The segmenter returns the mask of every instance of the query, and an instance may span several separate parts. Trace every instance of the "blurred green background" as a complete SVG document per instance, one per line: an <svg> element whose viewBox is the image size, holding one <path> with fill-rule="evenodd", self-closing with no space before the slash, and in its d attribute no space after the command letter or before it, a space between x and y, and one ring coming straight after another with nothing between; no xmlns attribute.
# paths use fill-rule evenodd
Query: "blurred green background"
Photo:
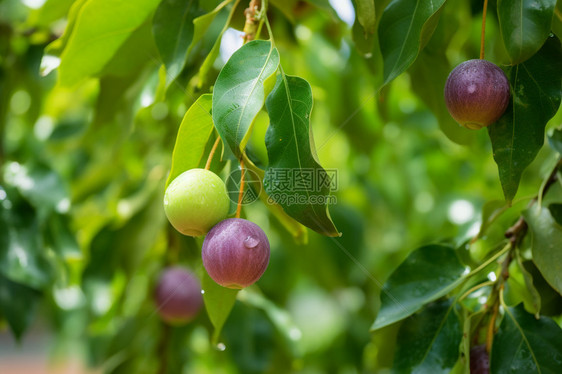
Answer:
<svg viewBox="0 0 562 374"><path fill-rule="evenodd" d="M436 31L416 65L380 91L382 66L376 36L362 34L351 1L273 1L269 15L285 73L304 77L312 86L314 101L311 124L320 161L325 168L338 170L337 203L329 209L342 238L326 238L309 230L307 245L297 244L260 201L244 207L243 216L259 224L268 235L272 250L269 268L255 287L241 292L216 347L210 343L212 327L204 311L186 327L173 328L164 350L160 339L163 329L152 300L154 281L173 250L178 262L202 275L200 252L202 240L182 236L173 230L163 215L162 199L177 129L186 110L201 94L209 92L220 68L241 43L244 3L237 12L221 43L219 56L206 76L197 71L223 26L214 22L200 47L190 55L181 76L167 88L162 82L161 62L151 34L150 16L96 75L73 87L57 85L57 39L62 35L73 0L0 0L0 371L6 373L33 372L13 370L4 365L29 363L30 358L65 365L70 361L111 373L155 373L165 355L170 373L347 373L380 372L391 363L395 331L388 329L374 335L368 331L378 311L380 289L385 280L411 250L433 241L459 245L478 231L482 206L490 200L504 200L486 131L461 133L459 146L439 129L438 95L431 94L431 83L441 87L451 67L469 58L477 58L480 45L481 4L477 1L449 0ZM546 146L525 173L510 216L514 218L534 194L558 156ZM506 61L491 1L488 20L486 56L499 64ZM268 161L263 141L268 119L260 114L247 150L258 163ZM227 162L214 165L224 179L233 166ZM429 62L437 48L446 55L439 66ZM204 1L199 7L211 11L218 1ZM388 2L376 2L379 17ZM560 111L548 127L562 123Z"/></svg>

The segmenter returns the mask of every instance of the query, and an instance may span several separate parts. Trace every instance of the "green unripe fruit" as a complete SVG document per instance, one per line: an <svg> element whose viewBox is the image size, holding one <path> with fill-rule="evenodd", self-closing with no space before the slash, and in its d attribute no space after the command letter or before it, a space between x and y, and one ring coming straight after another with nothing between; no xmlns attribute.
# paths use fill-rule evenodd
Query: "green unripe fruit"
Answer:
<svg viewBox="0 0 562 374"><path fill-rule="evenodd" d="M166 215L172 226L182 234L190 236L203 236L217 223L226 218L230 206L230 202L225 185L221 178L209 170L201 169L191 169L181 174L172 181L166 190L164 198L164 207Z"/></svg>

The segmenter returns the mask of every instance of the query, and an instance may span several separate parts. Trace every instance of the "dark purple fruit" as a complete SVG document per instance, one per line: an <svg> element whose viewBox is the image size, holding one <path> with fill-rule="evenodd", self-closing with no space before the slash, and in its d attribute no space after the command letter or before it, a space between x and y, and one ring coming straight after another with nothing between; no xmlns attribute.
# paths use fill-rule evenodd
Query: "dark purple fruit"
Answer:
<svg viewBox="0 0 562 374"><path fill-rule="evenodd" d="M470 353L470 374L489 374L489 356L485 345L478 345L471 348Z"/></svg>
<svg viewBox="0 0 562 374"><path fill-rule="evenodd" d="M202 249L202 258L204 266L211 278L220 285L228 288L239 289L246 287L256 282L262 275L268 266L270 254L270 247L267 237L261 228L254 223L243 219L234 218L221 221L210 230L205 238Z"/></svg>
<svg viewBox="0 0 562 374"><path fill-rule="evenodd" d="M159 314L164 321L173 324L180 324L188 322L196 316L200 309L203 302L200 282L192 273L183 267L176 266L164 269L160 276L155 292L155 298Z"/></svg>
<svg viewBox="0 0 562 374"><path fill-rule="evenodd" d="M457 66L450 74L446 82L444 96L449 113L461 125L470 129L479 129L490 125L498 120L506 110L510 97L510 91L508 79L500 68L489 61L478 59L472 59L464 62Z"/></svg>

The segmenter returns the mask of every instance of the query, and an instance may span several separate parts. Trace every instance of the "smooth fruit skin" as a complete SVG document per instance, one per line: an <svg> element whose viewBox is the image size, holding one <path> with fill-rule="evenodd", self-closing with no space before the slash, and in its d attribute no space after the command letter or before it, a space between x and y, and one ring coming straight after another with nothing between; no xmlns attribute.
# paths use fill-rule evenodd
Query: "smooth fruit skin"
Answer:
<svg viewBox="0 0 562 374"><path fill-rule="evenodd" d="M510 95L509 82L503 71L497 66L489 61L478 59L472 59L464 62L457 66L450 74L445 85L444 94L447 108L452 117L461 125L470 129L479 129L490 125L498 120L505 111L509 103Z"/></svg>
<svg viewBox="0 0 562 374"><path fill-rule="evenodd" d="M231 218L220 222L210 230L205 238L202 249L202 256L203 264L209 275L215 282L224 287L238 289L246 287L256 282L263 274L268 266L270 255L270 246L266 235L260 227L254 223L247 220L236 218Z"/></svg>
<svg viewBox="0 0 562 374"><path fill-rule="evenodd" d="M202 169L191 169L181 174L172 181L166 190L164 198L164 207L166 215L172 226L182 234L190 236L202 236L212 227L227 216L230 205L230 201L226 190L226 186L219 176L208 170Z"/></svg>
<svg viewBox="0 0 562 374"><path fill-rule="evenodd" d="M203 302L200 281L188 270L179 266L165 268L161 274L156 287L154 295L159 314L163 320L171 324L182 324L188 322L194 318L201 308Z"/></svg>

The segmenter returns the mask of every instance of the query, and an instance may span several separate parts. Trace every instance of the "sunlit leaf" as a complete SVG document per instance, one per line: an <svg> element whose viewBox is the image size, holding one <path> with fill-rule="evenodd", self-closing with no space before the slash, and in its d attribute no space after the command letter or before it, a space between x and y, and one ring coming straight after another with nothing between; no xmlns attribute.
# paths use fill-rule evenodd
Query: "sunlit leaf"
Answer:
<svg viewBox="0 0 562 374"><path fill-rule="evenodd" d="M211 114L212 94L205 94L200 97L190 108L184 116L179 128L173 153L171 170L166 183L166 186L179 175L187 170L198 167L201 160L204 154L206 145L213 130L213 122Z"/></svg>
<svg viewBox="0 0 562 374"><path fill-rule="evenodd" d="M81 9L88 0L74 0L68 12L67 17L67 24L65 29L62 35L57 39L52 42L46 46L45 51L46 53L60 56L63 50L66 46L74 28L75 27L78 16ZM60 0L53 0L52 2L60 3Z"/></svg>
<svg viewBox="0 0 562 374"><path fill-rule="evenodd" d="M414 62L422 48L429 39L437 24L442 7L446 0L427 1L423 0L393 0L385 9L379 24L378 31L381 51L384 61L384 83L387 84L403 72Z"/></svg>
<svg viewBox="0 0 562 374"><path fill-rule="evenodd" d="M264 103L266 94L264 84L267 79L276 72L279 62L279 54L269 41L256 40L246 44L234 53L219 74L213 90L213 118L215 126L224 141L236 156L240 157L247 141L247 136L254 120Z"/></svg>
<svg viewBox="0 0 562 374"><path fill-rule="evenodd" d="M526 312L521 304L514 308L507 308L499 329L494 337L490 360L490 372L499 374L508 373L518 374L539 373L559 373L562 369L562 352L560 348L562 344L562 330L554 321L546 317L542 317L537 320L533 315Z"/></svg>
<svg viewBox="0 0 562 374"><path fill-rule="evenodd" d="M73 0L46 0L42 7L35 11L31 13L29 17L27 22L33 25L44 27L48 27L52 23L62 18L67 15L67 13L75 1Z"/></svg>
<svg viewBox="0 0 562 374"><path fill-rule="evenodd" d="M542 146L544 141L544 129L549 119L553 117L560 105L561 96L562 68L562 50L559 41L554 37L550 37L541 50L530 59L521 64L508 68L506 72L511 85L512 101L499 121L488 127L489 136L492 142L495 160L498 166L500 179L506 200L511 201L516 194L523 171L531 163Z"/></svg>
<svg viewBox="0 0 562 374"><path fill-rule="evenodd" d="M381 292L381 308L371 329L376 330L401 320L413 314L427 303L435 300L445 295L462 282L462 275L465 270L452 247L437 245L428 245L413 251L399 267L392 274L385 284Z"/></svg>
<svg viewBox="0 0 562 374"><path fill-rule="evenodd" d="M548 36L551 30L550 26L552 21L556 0L498 0L497 7L498 18L503 41L513 65L518 64L528 59L539 50Z"/></svg>
<svg viewBox="0 0 562 374"><path fill-rule="evenodd" d="M371 34L375 32L376 21L375 4L375 0L356 0L356 16L359 22L364 29L366 33Z"/></svg>
<svg viewBox="0 0 562 374"><path fill-rule="evenodd" d="M99 72L134 30L142 24L158 4L159 0L140 0L132 2L124 1L116 2L112 0L90 0L83 5L78 14L74 27L62 54L59 72L59 80L62 85L69 86L76 84L86 77L92 76Z"/></svg>

